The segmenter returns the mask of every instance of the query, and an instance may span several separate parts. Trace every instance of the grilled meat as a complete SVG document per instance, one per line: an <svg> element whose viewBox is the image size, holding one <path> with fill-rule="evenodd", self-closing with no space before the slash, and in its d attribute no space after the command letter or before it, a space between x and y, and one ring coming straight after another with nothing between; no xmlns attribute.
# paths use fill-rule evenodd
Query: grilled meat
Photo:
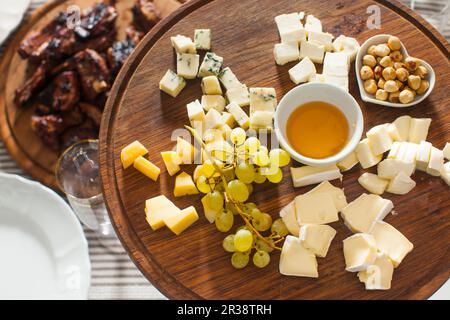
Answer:
<svg viewBox="0 0 450 320"><path fill-rule="evenodd" d="M96 106L92 104L81 102L79 106L80 106L81 111L99 127L101 122L102 114L102 110Z"/></svg>
<svg viewBox="0 0 450 320"><path fill-rule="evenodd" d="M60 146L59 138L60 134L64 131L65 127L64 123L63 118L57 115L53 115L37 116L36 115L31 117L31 127L35 132L47 146L54 150L58 150Z"/></svg>
<svg viewBox="0 0 450 320"><path fill-rule="evenodd" d="M133 21L136 26L142 31L146 33L157 23L162 19L160 13L155 6L154 3L148 0L137 0L135 4L132 9L133 15Z"/></svg>
<svg viewBox="0 0 450 320"><path fill-rule="evenodd" d="M130 26L126 31L127 35L126 39L122 41L118 41L113 44L111 48L109 48L107 52L107 56L108 64L113 75L116 75L124 63L125 61L135 48L138 43L141 39L144 33L138 31Z"/></svg>
<svg viewBox="0 0 450 320"><path fill-rule="evenodd" d="M38 108L39 113L43 114L47 114L71 110L77 105L80 97L79 81L75 72L71 71L65 71L56 76L48 86L40 93L39 98L40 104Z"/></svg>
<svg viewBox="0 0 450 320"><path fill-rule="evenodd" d="M31 76L26 81L20 88L16 89L15 94L14 101L17 106L23 107L27 105L34 94L36 94L45 84L48 78L49 72L48 62L44 62L39 65Z"/></svg>
<svg viewBox="0 0 450 320"><path fill-rule="evenodd" d="M75 32L80 39L84 39L96 37L105 34L114 29L114 25L117 17L117 12L114 6L110 6L102 2L97 4L91 9L84 13L81 18L80 25L75 28Z"/></svg>

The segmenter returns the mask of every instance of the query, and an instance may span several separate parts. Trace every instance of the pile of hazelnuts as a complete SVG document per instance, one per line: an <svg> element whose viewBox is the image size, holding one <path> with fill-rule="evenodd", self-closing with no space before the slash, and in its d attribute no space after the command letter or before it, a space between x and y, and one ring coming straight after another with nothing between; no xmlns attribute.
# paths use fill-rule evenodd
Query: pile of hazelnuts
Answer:
<svg viewBox="0 0 450 320"><path fill-rule="evenodd" d="M387 43L370 46L363 58L362 62L363 66L360 71L361 78L364 82L364 88L367 93L374 94L376 99L384 101L388 100L393 103L399 103L406 104L412 102L417 94L424 94L428 89L430 84L426 79L428 75L428 71L421 63L419 59L411 57L404 58L401 52L401 43L398 37L390 36Z"/></svg>

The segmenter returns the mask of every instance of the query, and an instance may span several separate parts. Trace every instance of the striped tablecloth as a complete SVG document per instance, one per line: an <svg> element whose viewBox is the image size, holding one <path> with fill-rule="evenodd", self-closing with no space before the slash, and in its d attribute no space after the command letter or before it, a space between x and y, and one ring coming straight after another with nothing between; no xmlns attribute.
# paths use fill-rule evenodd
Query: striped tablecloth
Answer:
<svg viewBox="0 0 450 320"><path fill-rule="evenodd" d="M92 273L91 286L89 294L89 299L164 299L165 297L145 279L129 258L125 251L117 253L111 253L104 249L98 241L92 231L85 229L85 233L89 244L89 252L92 265ZM0 171L21 175L27 177L18 167L6 151L2 142L0 140ZM424 13L431 13L435 11L437 7L436 3L448 2L449 0L432 0L426 1L422 0L415 3L420 4L427 2L426 6L421 5ZM29 9L28 14L36 8L46 2L46 0L33 0ZM448 22L446 26L442 31L447 40L450 40L450 25ZM412 2L403 0L408 5Z"/></svg>

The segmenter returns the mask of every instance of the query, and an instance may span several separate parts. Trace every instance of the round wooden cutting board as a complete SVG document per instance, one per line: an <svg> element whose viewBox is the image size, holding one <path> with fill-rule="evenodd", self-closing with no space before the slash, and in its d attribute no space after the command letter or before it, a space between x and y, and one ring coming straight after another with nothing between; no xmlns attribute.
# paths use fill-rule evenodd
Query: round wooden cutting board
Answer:
<svg viewBox="0 0 450 320"><path fill-rule="evenodd" d="M230 263L230 254L224 252L221 244L225 234L219 232L204 219L200 196L173 198L174 179L167 174L159 152L173 149L172 133L188 122L185 104L201 97L200 79L189 81L187 87L174 99L159 91L157 84L168 68L175 70L173 49L170 44L170 37L179 34L193 36L194 28L211 28L213 36L213 51L224 58L224 66L229 66L241 81L249 87L275 87L279 99L295 85L289 80L288 69L294 65L276 66L272 52L274 44L279 42L274 16L284 13L304 11L321 19L325 31L338 35L343 34L357 38L361 43L370 36L381 33L392 33L400 37L410 54L427 60L434 68L437 77L435 89L426 101L414 108L396 109L362 103L360 98L354 71L350 73L350 91L360 104L364 114L366 130L374 125L392 121L400 115L407 114L416 117L429 117L433 119L428 138L436 147L441 148L450 140L450 125L448 89L450 85L449 45L430 25L402 5L385 1L263 0L193 0L177 11L145 37L119 75L107 104L100 135L101 145L101 171L106 202L117 231L132 259L147 278L169 298L248 299L423 299L428 297L447 280L450 274L449 255L450 197L449 188L441 179L418 172L413 176L418 185L408 195L398 196L387 193L383 195L394 202L396 215L388 215L385 220L397 228L414 244L415 248L395 271L391 291L366 291L354 273L346 272L342 250L342 240L352 234L341 221L331 224L338 232L326 258L319 258L319 279L282 276L278 271L279 253L273 254L271 263L266 269L258 269L251 264L242 270L235 270ZM161 194L168 196L180 209L194 204L201 216L200 220L179 236L174 236L166 227L155 232L145 223L144 200ZM284 168L285 178L279 186L270 184L256 185L251 199L264 211L277 218L280 209L298 195L310 190L312 186L293 189L289 168ZM148 158L163 170L158 182L153 182L132 168L124 171L120 162L120 150L134 140L140 140L150 151ZM343 184L332 182L344 188L349 202L365 191L356 180L364 172L359 166L344 174ZM381 8L381 30L370 30L366 27L367 7L375 4ZM192 166L182 168L190 174L194 170Z"/></svg>

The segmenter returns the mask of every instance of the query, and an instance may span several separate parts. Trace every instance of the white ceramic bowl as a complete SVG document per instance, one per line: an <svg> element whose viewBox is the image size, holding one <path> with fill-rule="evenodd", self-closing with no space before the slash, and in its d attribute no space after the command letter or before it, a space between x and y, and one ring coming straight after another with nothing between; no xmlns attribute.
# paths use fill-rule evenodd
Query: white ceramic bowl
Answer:
<svg viewBox="0 0 450 320"><path fill-rule="evenodd" d="M357 55L355 63L355 68L357 76L357 80L362 101L390 107L395 107L400 108L413 106L421 102L429 96L433 89L435 85L435 73L432 67L426 61L419 59L424 67L428 70L428 75L427 79L430 85L428 89L424 94L420 95L416 95L415 99L410 103L406 104L398 103L392 103L388 101L377 100L373 94L370 94L365 91L363 81L360 76L359 70L361 69L362 65L362 57L366 54L367 50L371 45L375 45L383 43L387 43L388 39L391 36L387 34L380 34L372 37L365 41L361 47ZM401 43L401 52L404 58L409 57L409 55L403 43Z"/></svg>
<svg viewBox="0 0 450 320"><path fill-rule="evenodd" d="M363 117L360 107L357 102L348 92L337 86L329 84L317 83L307 83L296 87L291 90L282 98L277 107L275 114L275 132L278 139L283 148L296 160L304 164L314 166L324 166L336 163L345 157L355 149L361 138L364 124ZM346 145L340 152L333 156L322 159L315 159L303 156L294 150L288 141L286 134L286 127L288 119L292 112L299 106L312 101L322 101L334 105L341 110L347 119L350 131L349 135L349 139Z"/></svg>

